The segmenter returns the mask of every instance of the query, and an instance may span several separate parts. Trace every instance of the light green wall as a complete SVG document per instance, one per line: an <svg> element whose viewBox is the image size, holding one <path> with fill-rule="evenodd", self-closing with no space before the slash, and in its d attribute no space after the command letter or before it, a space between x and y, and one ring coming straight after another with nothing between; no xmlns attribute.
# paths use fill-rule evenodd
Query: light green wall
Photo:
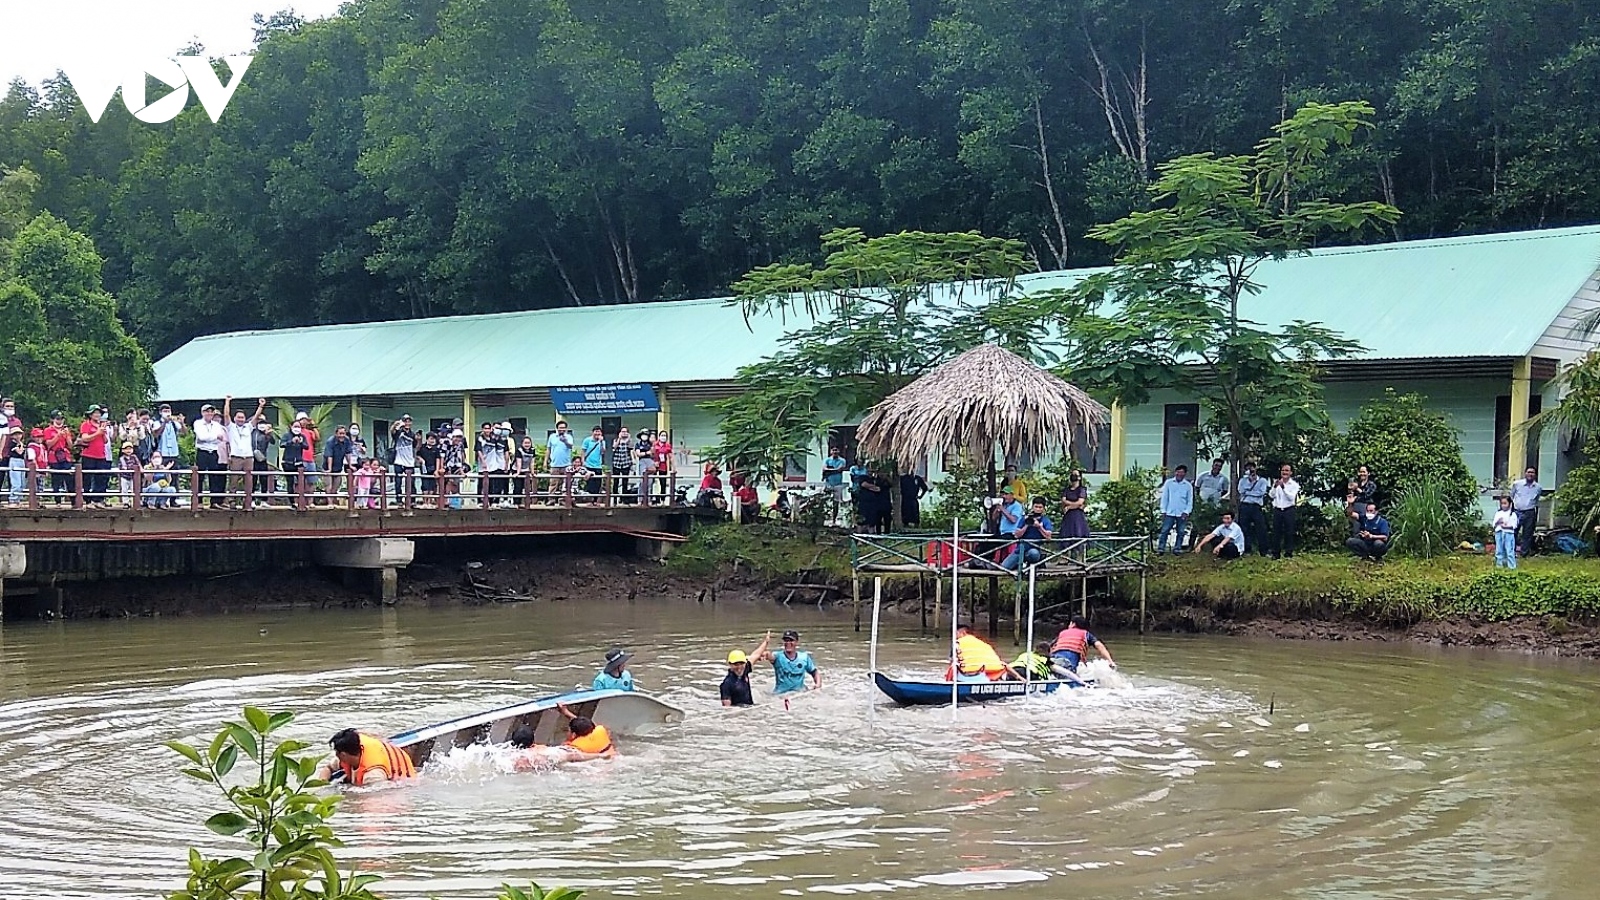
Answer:
<svg viewBox="0 0 1600 900"><path fill-rule="evenodd" d="M1421 393L1427 398L1429 408L1442 412L1459 431L1465 462L1481 487L1492 486L1494 455L1494 425L1496 397L1510 393L1509 381L1481 379L1424 379L1385 381L1336 382L1325 386L1325 399L1336 426L1342 429L1359 411L1362 405L1383 396L1385 388L1393 387L1397 393ZM1127 430L1125 441L1127 463L1159 468L1162 462L1162 426L1165 404L1192 402L1176 391L1159 391L1152 394L1150 403L1129 409L1126 414ZM1541 457L1553 466L1554 448L1541 446ZM1487 513L1493 505L1486 492L1481 505Z"/></svg>

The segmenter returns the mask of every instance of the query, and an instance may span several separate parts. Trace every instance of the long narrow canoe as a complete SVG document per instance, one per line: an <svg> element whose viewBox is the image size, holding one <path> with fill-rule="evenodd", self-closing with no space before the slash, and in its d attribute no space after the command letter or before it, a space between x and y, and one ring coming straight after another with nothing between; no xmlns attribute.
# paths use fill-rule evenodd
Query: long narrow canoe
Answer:
<svg viewBox="0 0 1600 900"><path fill-rule="evenodd" d="M525 725L534 728L536 742L547 744L560 744L567 738L567 720L556 708L563 703L577 715L589 717L615 734L635 733L682 721L683 710L646 693L615 690L579 690L541 697L396 734L389 740L408 753L419 768L435 753L478 743L504 743L517 728Z"/></svg>
<svg viewBox="0 0 1600 900"><path fill-rule="evenodd" d="M984 702L1043 693L1051 693L1064 686L1070 688L1088 686L1084 683L1061 680L1047 680L1028 683L1010 680L993 682L958 682L955 686L955 693L959 702ZM874 672L873 676L876 686L893 701L901 705L949 705L952 694L951 682L940 680L921 680L893 679L879 672Z"/></svg>

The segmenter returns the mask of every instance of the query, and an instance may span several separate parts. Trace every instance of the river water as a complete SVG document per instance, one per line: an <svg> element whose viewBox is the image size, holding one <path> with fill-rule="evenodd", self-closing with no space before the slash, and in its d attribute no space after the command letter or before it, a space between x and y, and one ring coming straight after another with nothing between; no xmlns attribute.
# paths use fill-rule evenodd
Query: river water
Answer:
<svg viewBox="0 0 1600 900"><path fill-rule="evenodd" d="M866 680L867 646L842 614L741 604L700 605L616 600L576 604L245 615L4 627L0 640L0 895L44 899L152 897L181 884L186 846L225 847L198 824L215 808L203 787L183 780L165 739L202 740L244 704L297 711L293 735L319 742L344 725L391 732L587 681L608 644L633 646L636 679L689 711L681 728L622 742L619 761L512 775L496 753L461 751L431 764L417 784L349 795L335 820L349 859L382 876L387 897L488 898L501 880L587 887L593 896L740 898L868 894L939 898L986 886L1041 897L1592 898L1600 881L1599 666L1579 663L1377 646L1109 636L1124 684L960 711L887 707ZM768 629L799 628L823 671L825 690L794 702L726 712L715 701L722 656ZM881 664L892 671L938 670L942 645L899 624L887 629Z"/></svg>

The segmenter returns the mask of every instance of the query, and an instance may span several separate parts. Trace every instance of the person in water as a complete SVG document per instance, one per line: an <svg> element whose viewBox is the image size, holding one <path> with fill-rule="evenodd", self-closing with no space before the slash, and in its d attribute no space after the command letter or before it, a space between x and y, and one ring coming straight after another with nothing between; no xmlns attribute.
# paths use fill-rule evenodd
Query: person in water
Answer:
<svg viewBox="0 0 1600 900"><path fill-rule="evenodd" d="M1049 641L1041 641L1036 644L1032 652L1024 652L1013 661L1010 667L1015 677L1025 680L1050 680L1053 676L1050 658L1052 646Z"/></svg>
<svg viewBox="0 0 1600 900"><path fill-rule="evenodd" d="M1013 679L1015 675L990 644L973 634L968 623L959 623L956 628L956 650L955 659L948 674L958 682L986 682Z"/></svg>
<svg viewBox="0 0 1600 900"><path fill-rule="evenodd" d="M594 753L581 751L569 746L553 747L537 743L533 727L525 725L518 727L510 736L510 744L519 751L513 761L513 769L520 772L543 769L566 763L576 763L613 758L617 755L614 747L606 752Z"/></svg>
<svg viewBox="0 0 1600 900"><path fill-rule="evenodd" d="M631 672L627 671L627 663L634 656L619 645L607 651L605 658L605 667L593 678L592 690L604 690L611 689L627 691L636 690Z"/></svg>
<svg viewBox="0 0 1600 900"><path fill-rule="evenodd" d="M749 654L741 650L733 650L727 657L728 671L719 686L720 704L725 707L749 707L755 705L750 681L751 669L750 658L759 658L765 652L770 638L770 633L756 649Z"/></svg>
<svg viewBox="0 0 1600 900"><path fill-rule="evenodd" d="M767 641L763 642L756 659L760 661L771 661L775 677L775 693L779 695L806 690L820 689L820 673L814 661L809 653L798 649L799 633L793 630L784 631L781 639L783 649L775 653L765 649ZM809 674L811 681L808 685L806 678Z"/></svg>
<svg viewBox="0 0 1600 900"><path fill-rule="evenodd" d="M617 754L608 730L588 717L577 715L564 704L558 704L558 709L568 720L569 735L563 746L578 753L591 754L613 759Z"/></svg>
<svg viewBox="0 0 1600 900"><path fill-rule="evenodd" d="M344 729L334 734L329 740L335 759L319 768L316 777L321 780L331 780L335 772L342 772L344 783L356 786L366 786L416 776L415 767L409 755L384 738L350 729Z"/></svg>
<svg viewBox="0 0 1600 900"><path fill-rule="evenodd" d="M1086 620L1081 616L1072 616L1068 627L1059 633L1051 649L1051 657L1070 671L1076 673L1078 667L1091 647L1115 669L1116 665L1107 647L1087 629Z"/></svg>

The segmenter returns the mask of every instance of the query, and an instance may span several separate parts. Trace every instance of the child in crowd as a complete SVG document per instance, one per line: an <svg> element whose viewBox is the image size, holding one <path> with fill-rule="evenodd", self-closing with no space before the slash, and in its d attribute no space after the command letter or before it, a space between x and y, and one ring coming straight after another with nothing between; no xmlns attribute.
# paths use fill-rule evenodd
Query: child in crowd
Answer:
<svg viewBox="0 0 1600 900"><path fill-rule="evenodd" d="M174 506L177 492L173 474L159 452L153 452L150 461L144 468L144 479L146 483L141 492L143 496L143 505L149 508L170 508Z"/></svg>
<svg viewBox="0 0 1600 900"><path fill-rule="evenodd" d="M118 472L120 487L120 494L124 504L130 509L134 507L134 500L135 470L140 467L140 463L135 452L135 444L125 442L121 446L119 455L114 464Z"/></svg>

